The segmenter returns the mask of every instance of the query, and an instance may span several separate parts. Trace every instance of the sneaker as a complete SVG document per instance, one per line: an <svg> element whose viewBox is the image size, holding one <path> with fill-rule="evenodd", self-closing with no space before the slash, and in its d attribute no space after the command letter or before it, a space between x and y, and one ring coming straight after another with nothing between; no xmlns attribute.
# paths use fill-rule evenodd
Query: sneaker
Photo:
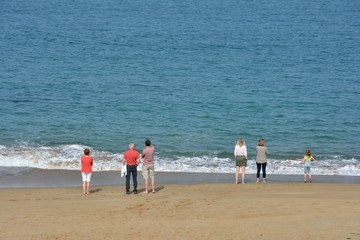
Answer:
<svg viewBox="0 0 360 240"><path fill-rule="evenodd" d="M138 193L137 190L132 191L135 193L133 194L137 194Z"/></svg>
<svg viewBox="0 0 360 240"><path fill-rule="evenodd" d="M126 194L129 195L132 193L130 191L126 191Z"/></svg>

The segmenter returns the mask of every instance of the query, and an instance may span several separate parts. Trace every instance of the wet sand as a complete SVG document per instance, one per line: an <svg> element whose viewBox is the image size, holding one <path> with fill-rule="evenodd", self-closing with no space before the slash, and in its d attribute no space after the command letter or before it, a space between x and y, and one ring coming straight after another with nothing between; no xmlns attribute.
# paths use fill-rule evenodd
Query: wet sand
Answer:
<svg viewBox="0 0 360 240"><path fill-rule="evenodd" d="M81 186L81 175L80 171L68 170L53 170L31 169L25 169L21 175L11 175L3 177L0 177L0 188L36 188L59 187L74 187ZM194 184L217 183L233 183L235 176L235 169L233 173L191 173L157 172L156 175L156 182L164 184ZM94 172L92 178L91 182L93 186L110 186L125 185L125 179L120 177L120 171L103 171L101 172ZM314 183L341 183L360 184L360 176L320 176L314 175ZM267 183L301 183L303 180L303 175L276 175L268 174ZM246 174L246 183L253 183L257 180L255 174ZM143 180L140 172L138 172L138 180L139 184L143 184Z"/></svg>

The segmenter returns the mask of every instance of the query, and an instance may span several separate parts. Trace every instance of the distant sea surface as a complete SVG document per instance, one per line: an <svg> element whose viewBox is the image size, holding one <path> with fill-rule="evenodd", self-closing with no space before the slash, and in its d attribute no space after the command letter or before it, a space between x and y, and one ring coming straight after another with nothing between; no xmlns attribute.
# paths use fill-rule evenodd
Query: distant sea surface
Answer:
<svg viewBox="0 0 360 240"><path fill-rule="evenodd" d="M130 141L136 143L139 151L143 148L145 139L150 138L156 148L156 171L234 173L233 149L237 139L241 137L246 140L249 156L248 174L255 172L255 148L260 138L265 138L269 153L268 172L275 174L303 174L303 169L299 161L309 147L317 160L313 165L313 174L360 176L360 106L360 1L329 0L309 1L253 0L200 0L119 1L115 0L62 1L48 0L26 1L1 1L0 20L0 176L19 174L27 168L60 169L80 169L79 160L84 147L89 147L95 159L95 170L120 170L119 162Z"/></svg>

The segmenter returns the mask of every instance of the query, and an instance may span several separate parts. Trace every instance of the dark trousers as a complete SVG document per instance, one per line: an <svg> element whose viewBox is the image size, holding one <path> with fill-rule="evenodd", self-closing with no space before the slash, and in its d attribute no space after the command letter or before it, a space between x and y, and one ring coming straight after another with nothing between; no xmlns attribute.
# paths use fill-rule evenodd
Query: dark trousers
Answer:
<svg viewBox="0 0 360 240"><path fill-rule="evenodd" d="M127 165L127 169L126 182L126 190L127 192L130 191L130 175L132 175L133 181L134 192L135 191L137 191L137 166L131 166Z"/></svg>
<svg viewBox="0 0 360 240"><path fill-rule="evenodd" d="M263 173L263 178L266 178L266 167L267 163L256 163L257 167L257 178L260 178L260 174L261 168Z"/></svg>

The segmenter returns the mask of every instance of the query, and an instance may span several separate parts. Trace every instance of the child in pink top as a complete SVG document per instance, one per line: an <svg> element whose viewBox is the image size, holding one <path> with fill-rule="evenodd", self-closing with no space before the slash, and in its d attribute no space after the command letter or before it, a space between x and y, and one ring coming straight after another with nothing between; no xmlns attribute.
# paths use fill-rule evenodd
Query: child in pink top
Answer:
<svg viewBox="0 0 360 240"><path fill-rule="evenodd" d="M90 151L87 147L85 150L84 148L84 156L81 157L81 163L82 167L81 167L83 186L83 194L89 194L90 182L92 173L93 159L91 155L90 157Z"/></svg>

